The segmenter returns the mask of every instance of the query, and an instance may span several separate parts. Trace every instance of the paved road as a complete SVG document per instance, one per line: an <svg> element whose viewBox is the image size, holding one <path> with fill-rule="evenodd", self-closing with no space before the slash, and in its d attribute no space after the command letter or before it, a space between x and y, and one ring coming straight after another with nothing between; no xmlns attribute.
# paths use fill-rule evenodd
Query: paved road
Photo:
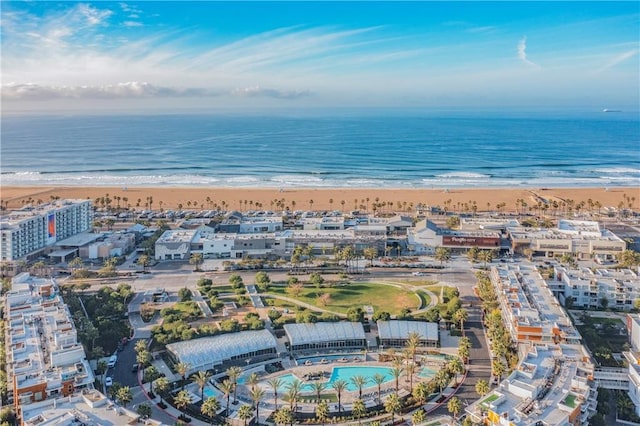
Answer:
<svg viewBox="0 0 640 426"><path fill-rule="evenodd" d="M112 377L114 383L117 382L125 386L129 386L132 388L139 385L135 373L132 372L132 367L135 362L136 364L136 356L134 348L135 344L138 339L133 339L124 346L122 351L118 352L118 359L117 363L114 367L107 370L106 376Z"/></svg>

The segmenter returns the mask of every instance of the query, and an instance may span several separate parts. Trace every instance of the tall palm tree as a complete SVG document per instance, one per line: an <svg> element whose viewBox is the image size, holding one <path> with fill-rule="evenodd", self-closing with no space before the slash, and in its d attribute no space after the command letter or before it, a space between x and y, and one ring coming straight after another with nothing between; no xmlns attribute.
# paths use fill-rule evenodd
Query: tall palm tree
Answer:
<svg viewBox="0 0 640 426"><path fill-rule="evenodd" d="M504 363L500 360L496 358L496 359L493 360L492 365L492 372L494 376L498 378L498 381L501 381L501 378L504 373L506 368L505 367Z"/></svg>
<svg viewBox="0 0 640 426"><path fill-rule="evenodd" d="M192 381L196 383L200 389L201 393L201 400L204 400L204 388L208 382L209 378L211 377L211 373L208 371L202 371L202 370L192 375Z"/></svg>
<svg viewBox="0 0 640 426"><path fill-rule="evenodd" d="M252 389L254 389L256 386L259 380L259 377L257 373L253 372L247 378L245 383Z"/></svg>
<svg viewBox="0 0 640 426"><path fill-rule="evenodd" d="M233 403L236 404L237 400L237 387L238 379L242 373L242 369L238 366L234 366L227 369L226 372L233 384L234 388L234 399Z"/></svg>
<svg viewBox="0 0 640 426"><path fill-rule="evenodd" d="M376 373L371 378L372 382L376 384L377 386L377 395L378 405L382 404L381 403L381 385L386 381L386 377L384 374L380 373Z"/></svg>
<svg viewBox="0 0 640 426"><path fill-rule="evenodd" d="M461 308L456 311L455 312L452 319L460 324L460 330L463 336L464 336L464 323L468 318L468 312L465 308Z"/></svg>
<svg viewBox="0 0 640 426"><path fill-rule="evenodd" d="M347 388L347 384L348 385L346 381L342 379L338 379L333 383L333 387L337 394L338 404L338 408L339 414L342 410L341 400L342 392Z"/></svg>
<svg viewBox="0 0 640 426"><path fill-rule="evenodd" d="M119 388L116 394L116 398L119 403L124 407L126 408L127 404L132 401L133 398L133 394L129 386L126 386Z"/></svg>
<svg viewBox="0 0 640 426"><path fill-rule="evenodd" d="M351 377L350 380L354 385L354 386L358 387L359 393L359 399L362 399L362 388L367 384L369 380L367 377L361 375L358 375Z"/></svg>
<svg viewBox="0 0 640 426"><path fill-rule="evenodd" d="M361 417L365 415L366 411L366 407L362 399L359 398L353 402L352 408L352 412L354 416L358 419L358 423L360 426L361 422L360 421Z"/></svg>
<svg viewBox="0 0 640 426"><path fill-rule="evenodd" d="M211 420L211 426L213 426L213 420L217 413L220 408L220 402L214 397L209 397L202 403L201 408L201 413L207 417Z"/></svg>
<svg viewBox="0 0 640 426"><path fill-rule="evenodd" d="M449 362L447 366L448 370L455 375L456 383L456 387L458 384L458 374L463 374L465 370L464 364L462 362L459 358L455 358L450 361Z"/></svg>
<svg viewBox="0 0 640 426"><path fill-rule="evenodd" d="M191 365L189 363L181 362L175 365L175 367L176 371L181 375L182 379L181 386L181 390L185 390L184 389L186 378L186 373L191 369Z"/></svg>
<svg viewBox="0 0 640 426"><path fill-rule="evenodd" d="M320 403L321 395L321 394L327 387L326 383L317 381L312 383L312 388L316 394L316 401Z"/></svg>
<svg viewBox="0 0 640 426"><path fill-rule="evenodd" d="M232 381L228 379L226 379L219 385L219 389L224 393L226 400L226 412L225 417L227 417L228 419L229 413L229 408L230 396L234 389L234 385Z"/></svg>
<svg viewBox="0 0 640 426"><path fill-rule="evenodd" d="M402 407L401 401L399 397L396 393L391 393L386 399L384 404L386 412L392 414L391 424L394 424L394 419L395 413L399 412Z"/></svg>
<svg viewBox="0 0 640 426"><path fill-rule="evenodd" d="M415 359L418 346L419 347L421 340L421 335L417 332L412 332L407 335L406 347L411 357L411 361L415 364Z"/></svg>
<svg viewBox="0 0 640 426"><path fill-rule="evenodd" d="M414 398L418 403L419 405L423 405L426 401L428 398L430 394L428 386L426 382L420 382L416 387L413 392L412 394Z"/></svg>
<svg viewBox="0 0 640 426"><path fill-rule="evenodd" d="M290 408L293 413L297 410L297 404L303 385L301 381L296 379L289 383L287 387L287 398L290 404Z"/></svg>
<svg viewBox="0 0 640 426"><path fill-rule="evenodd" d="M414 363L409 363L406 368L408 379L409 377L410 388L410 392L413 392L413 378L416 367L416 364Z"/></svg>
<svg viewBox="0 0 640 426"><path fill-rule="evenodd" d="M392 376L394 377L395 381L395 393L397 394L399 390L399 378L402 374L404 370L403 369L402 367L396 366L391 369Z"/></svg>
<svg viewBox="0 0 640 426"><path fill-rule="evenodd" d="M488 393L490 389L489 383L485 380L481 379L476 383L475 388L476 392L482 397Z"/></svg>
<svg viewBox="0 0 640 426"><path fill-rule="evenodd" d="M329 413L329 408L328 404L326 400L321 400L318 404L315 411L316 419L324 426L326 420L327 420Z"/></svg>
<svg viewBox="0 0 640 426"><path fill-rule="evenodd" d="M259 407L260 403L264 397L265 393L263 389L259 387L256 386L251 389L249 394L252 401L253 401L255 410L256 412L256 424L260 425L259 424Z"/></svg>
<svg viewBox="0 0 640 426"><path fill-rule="evenodd" d="M248 420L252 417L253 413L251 407L247 405L242 405L238 411L238 418L243 421L244 426L247 426L247 420Z"/></svg>
<svg viewBox="0 0 640 426"><path fill-rule="evenodd" d="M283 382L279 377L270 378L267 382L272 389L273 389L274 397L275 410L273 411L278 411L278 391L283 384Z"/></svg>

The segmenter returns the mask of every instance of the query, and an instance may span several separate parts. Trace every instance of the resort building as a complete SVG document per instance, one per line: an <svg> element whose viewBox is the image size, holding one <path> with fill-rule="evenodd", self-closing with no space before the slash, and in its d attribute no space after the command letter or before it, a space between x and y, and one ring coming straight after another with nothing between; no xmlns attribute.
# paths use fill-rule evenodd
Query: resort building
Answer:
<svg viewBox="0 0 640 426"><path fill-rule="evenodd" d="M92 220L93 214L90 200L63 200L34 207L26 207L20 210L14 211L0 217L0 261L6 261L29 260L45 254L47 249L51 251L56 242L92 229Z"/></svg>
<svg viewBox="0 0 640 426"><path fill-rule="evenodd" d="M284 230L282 216L247 216L242 214L241 212L233 211L226 215L225 219L214 227L216 231L222 233L234 233L238 234L255 233L271 233Z"/></svg>
<svg viewBox="0 0 640 426"><path fill-rule="evenodd" d="M382 349L386 347L405 347L410 334L417 333L420 338L419 348L433 348L439 346L439 333L438 324L429 322L419 321L391 320L389 321L378 321L377 323L380 345Z"/></svg>
<svg viewBox="0 0 640 426"><path fill-rule="evenodd" d="M522 253L529 248L533 253L549 257L560 256L564 254L571 254L578 259L589 259L595 257L603 259L612 259L626 249L626 243L609 230L600 228L598 222L565 220L560 219L557 228L535 228L513 227L508 229L512 244L512 251Z"/></svg>
<svg viewBox="0 0 640 426"><path fill-rule="evenodd" d="M344 349L348 348L357 349L366 349L366 337L362 323L341 321L342 322L326 322L294 324L285 324L284 328L288 341L289 348L292 352Z"/></svg>
<svg viewBox="0 0 640 426"><path fill-rule="evenodd" d="M629 269L615 270L602 268L593 270L588 268L572 269L561 266L554 266L554 278L547 282L563 305L568 306L567 301L571 297L570 306L576 308L595 309L605 306L620 310L631 310L634 306L634 302L640 299L640 278L637 273Z"/></svg>
<svg viewBox="0 0 640 426"><path fill-rule="evenodd" d="M597 401L597 392L593 380L593 365L588 354L581 345L560 345L533 345L529 347L526 354L516 369L500 383L499 387L468 406L466 411L474 422L478 422L488 425L507 425L511 426L540 425L588 425L588 420L595 412Z"/></svg>
<svg viewBox="0 0 640 426"><path fill-rule="evenodd" d="M345 229L345 220L343 216L328 216L330 217L308 218L302 218L299 222L302 226L302 230L341 230Z"/></svg>
<svg viewBox="0 0 640 426"><path fill-rule="evenodd" d="M188 363L190 367L186 374L188 376L193 373L202 370L215 370L222 371L233 365L247 365L247 363L263 361L277 356L277 341L270 331L265 329L223 334L210 337L204 337L187 341L168 344L166 348L176 362Z"/></svg>
<svg viewBox="0 0 640 426"><path fill-rule="evenodd" d="M640 314L627 314L627 327L629 334L631 346L631 351L623 352L628 365L628 376L628 393L630 398L634 404L636 415L640 416Z"/></svg>
<svg viewBox="0 0 640 426"><path fill-rule="evenodd" d="M55 284L52 280L32 278L28 273L22 273L13 278L11 290L5 296L5 318L7 322L5 333L7 368L7 381L9 388L9 396L19 417L31 409L31 405L62 397L70 397L83 390L92 389L94 378L91 368L86 358L83 346L78 342L77 333L71 314L62 299Z"/></svg>
<svg viewBox="0 0 640 426"><path fill-rule="evenodd" d="M581 344L581 336L575 328L549 287L533 264L506 264L492 267L490 277L500 303L505 325L514 342L536 344L555 344L560 343Z"/></svg>

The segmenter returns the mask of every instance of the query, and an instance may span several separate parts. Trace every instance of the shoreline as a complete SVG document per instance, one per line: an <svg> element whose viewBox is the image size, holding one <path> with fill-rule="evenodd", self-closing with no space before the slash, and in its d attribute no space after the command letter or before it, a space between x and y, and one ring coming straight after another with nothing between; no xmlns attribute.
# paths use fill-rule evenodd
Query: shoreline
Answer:
<svg viewBox="0 0 640 426"><path fill-rule="evenodd" d="M552 209L554 203L580 205L581 212L607 207L640 209L640 187L549 187L505 188L491 187L483 188L453 187L448 189L424 188L345 188L287 187L279 188L263 187L135 186L131 187L97 186L55 186L49 185L15 186L0 186L0 198L5 208L12 209L21 208L26 202L50 202L53 196L62 199L101 199L108 196L111 200L111 206L141 210L148 208L149 196L154 210L180 208L190 210L211 210L223 207L227 210L284 210L287 206L291 210L337 210L345 212L356 210L372 211L375 204L378 211L403 213L420 204L445 208L449 211L471 211L475 204L476 211L496 211L499 204L503 212L522 211L524 203L531 212L540 211L546 202Z"/></svg>

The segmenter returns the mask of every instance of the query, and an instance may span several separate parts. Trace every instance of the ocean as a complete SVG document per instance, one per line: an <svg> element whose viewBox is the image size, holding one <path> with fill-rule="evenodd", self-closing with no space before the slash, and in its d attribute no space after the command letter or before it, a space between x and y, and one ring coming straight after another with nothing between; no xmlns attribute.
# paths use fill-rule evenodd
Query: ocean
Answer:
<svg viewBox="0 0 640 426"><path fill-rule="evenodd" d="M267 115L218 114L3 116L1 132L1 185L122 186L313 187L422 188L493 187L589 187L640 186L640 119L637 113L571 112L504 113L372 110L359 112L330 111L318 114L286 113Z"/></svg>

